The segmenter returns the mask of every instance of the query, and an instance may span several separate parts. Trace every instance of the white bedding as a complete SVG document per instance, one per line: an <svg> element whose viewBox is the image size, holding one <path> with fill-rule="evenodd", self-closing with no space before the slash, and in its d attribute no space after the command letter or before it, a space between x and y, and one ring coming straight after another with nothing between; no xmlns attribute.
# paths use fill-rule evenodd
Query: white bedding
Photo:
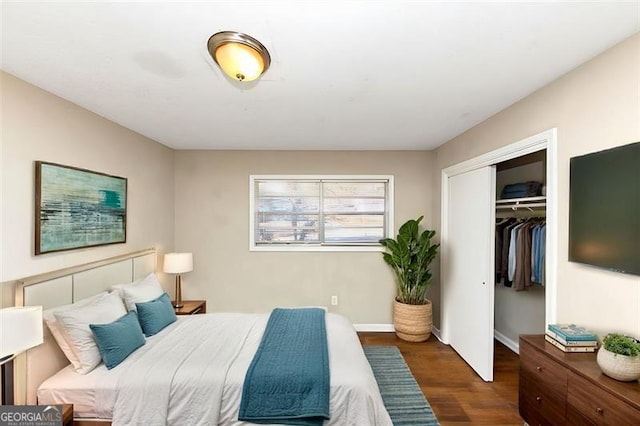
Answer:
<svg viewBox="0 0 640 426"><path fill-rule="evenodd" d="M45 381L39 388L37 394L39 403L47 405L50 404L74 403L74 417L91 418L98 417L95 406L96 404L96 391L98 384L102 382L104 375L111 374L102 363L91 372L85 375L80 374L74 371L72 365L69 365Z"/></svg>
<svg viewBox="0 0 640 426"><path fill-rule="evenodd" d="M269 314L208 314L183 317L152 338L117 367L109 371L103 365L77 381L70 379L78 373L64 370L43 383L38 392L39 404L49 404L80 401L76 414L86 417L112 418L114 426L128 424L198 424L239 426L251 424L237 421L238 412L245 373L259 345ZM331 379L330 418L324 425L393 425L384 406L376 383L353 328L345 318L334 314L326 314ZM77 389L85 385L92 390L79 399ZM64 384L68 390L61 392L59 387Z"/></svg>

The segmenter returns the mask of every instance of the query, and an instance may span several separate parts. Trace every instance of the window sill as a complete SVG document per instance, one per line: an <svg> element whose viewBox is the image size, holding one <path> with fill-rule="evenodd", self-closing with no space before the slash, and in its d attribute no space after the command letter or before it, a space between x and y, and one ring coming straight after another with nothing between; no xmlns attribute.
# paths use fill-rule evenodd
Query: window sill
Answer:
<svg viewBox="0 0 640 426"><path fill-rule="evenodd" d="M385 247L379 246L358 246L354 245L334 246L308 245L277 245L251 245L249 248L250 251L261 252L383 252Z"/></svg>

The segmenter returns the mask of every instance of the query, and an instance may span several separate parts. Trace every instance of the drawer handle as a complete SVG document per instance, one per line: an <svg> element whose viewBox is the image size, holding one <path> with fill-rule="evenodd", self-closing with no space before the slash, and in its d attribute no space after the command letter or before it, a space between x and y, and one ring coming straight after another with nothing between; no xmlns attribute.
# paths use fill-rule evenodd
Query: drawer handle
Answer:
<svg viewBox="0 0 640 426"><path fill-rule="evenodd" d="M541 402L542 401L542 397L538 396L537 395L536 400L537 402Z"/></svg>
<svg viewBox="0 0 640 426"><path fill-rule="evenodd" d="M604 414L604 410L602 408L598 407L597 406L596 411L599 415L603 415Z"/></svg>
<svg viewBox="0 0 640 426"><path fill-rule="evenodd" d="M537 366L536 369L539 373L540 372L542 371L542 367L541 366Z"/></svg>

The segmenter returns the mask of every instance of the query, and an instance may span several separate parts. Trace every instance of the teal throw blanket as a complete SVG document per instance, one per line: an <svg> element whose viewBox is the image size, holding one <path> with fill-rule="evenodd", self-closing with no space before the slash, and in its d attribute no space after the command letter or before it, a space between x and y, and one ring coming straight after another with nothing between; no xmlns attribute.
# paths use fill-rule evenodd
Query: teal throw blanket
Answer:
<svg viewBox="0 0 640 426"><path fill-rule="evenodd" d="M316 308L302 309L273 309L259 347L247 372L245 379L239 413L239 420L262 424L276 423L278 424L311 426L322 425L324 420L329 418L329 405L330 383L328 350L324 310Z"/></svg>

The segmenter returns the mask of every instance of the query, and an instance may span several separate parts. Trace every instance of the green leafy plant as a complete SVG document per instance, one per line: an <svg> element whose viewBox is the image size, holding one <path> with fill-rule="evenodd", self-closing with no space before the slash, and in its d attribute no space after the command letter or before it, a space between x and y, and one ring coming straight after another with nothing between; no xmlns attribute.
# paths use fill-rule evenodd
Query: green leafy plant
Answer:
<svg viewBox="0 0 640 426"><path fill-rule="evenodd" d="M603 345L605 349L613 353L632 357L640 355L640 342L634 338L615 333L610 333L603 340Z"/></svg>
<svg viewBox="0 0 640 426"><path fill-rule="evenodd" d="M432 244L431 240L436 231L430 230L419 231L419 224L423 217L421 216L417 219L408 221L401 226L396 239L386 238L379 241L381 245L388 250L382 254L385 262L390 265L396 275L396 281L397 291L396 300L402 303L416 305L426 304L427 297L426 295L431 283L432 275L430 271L430 265L437 253L439 244Z"/></svg>

